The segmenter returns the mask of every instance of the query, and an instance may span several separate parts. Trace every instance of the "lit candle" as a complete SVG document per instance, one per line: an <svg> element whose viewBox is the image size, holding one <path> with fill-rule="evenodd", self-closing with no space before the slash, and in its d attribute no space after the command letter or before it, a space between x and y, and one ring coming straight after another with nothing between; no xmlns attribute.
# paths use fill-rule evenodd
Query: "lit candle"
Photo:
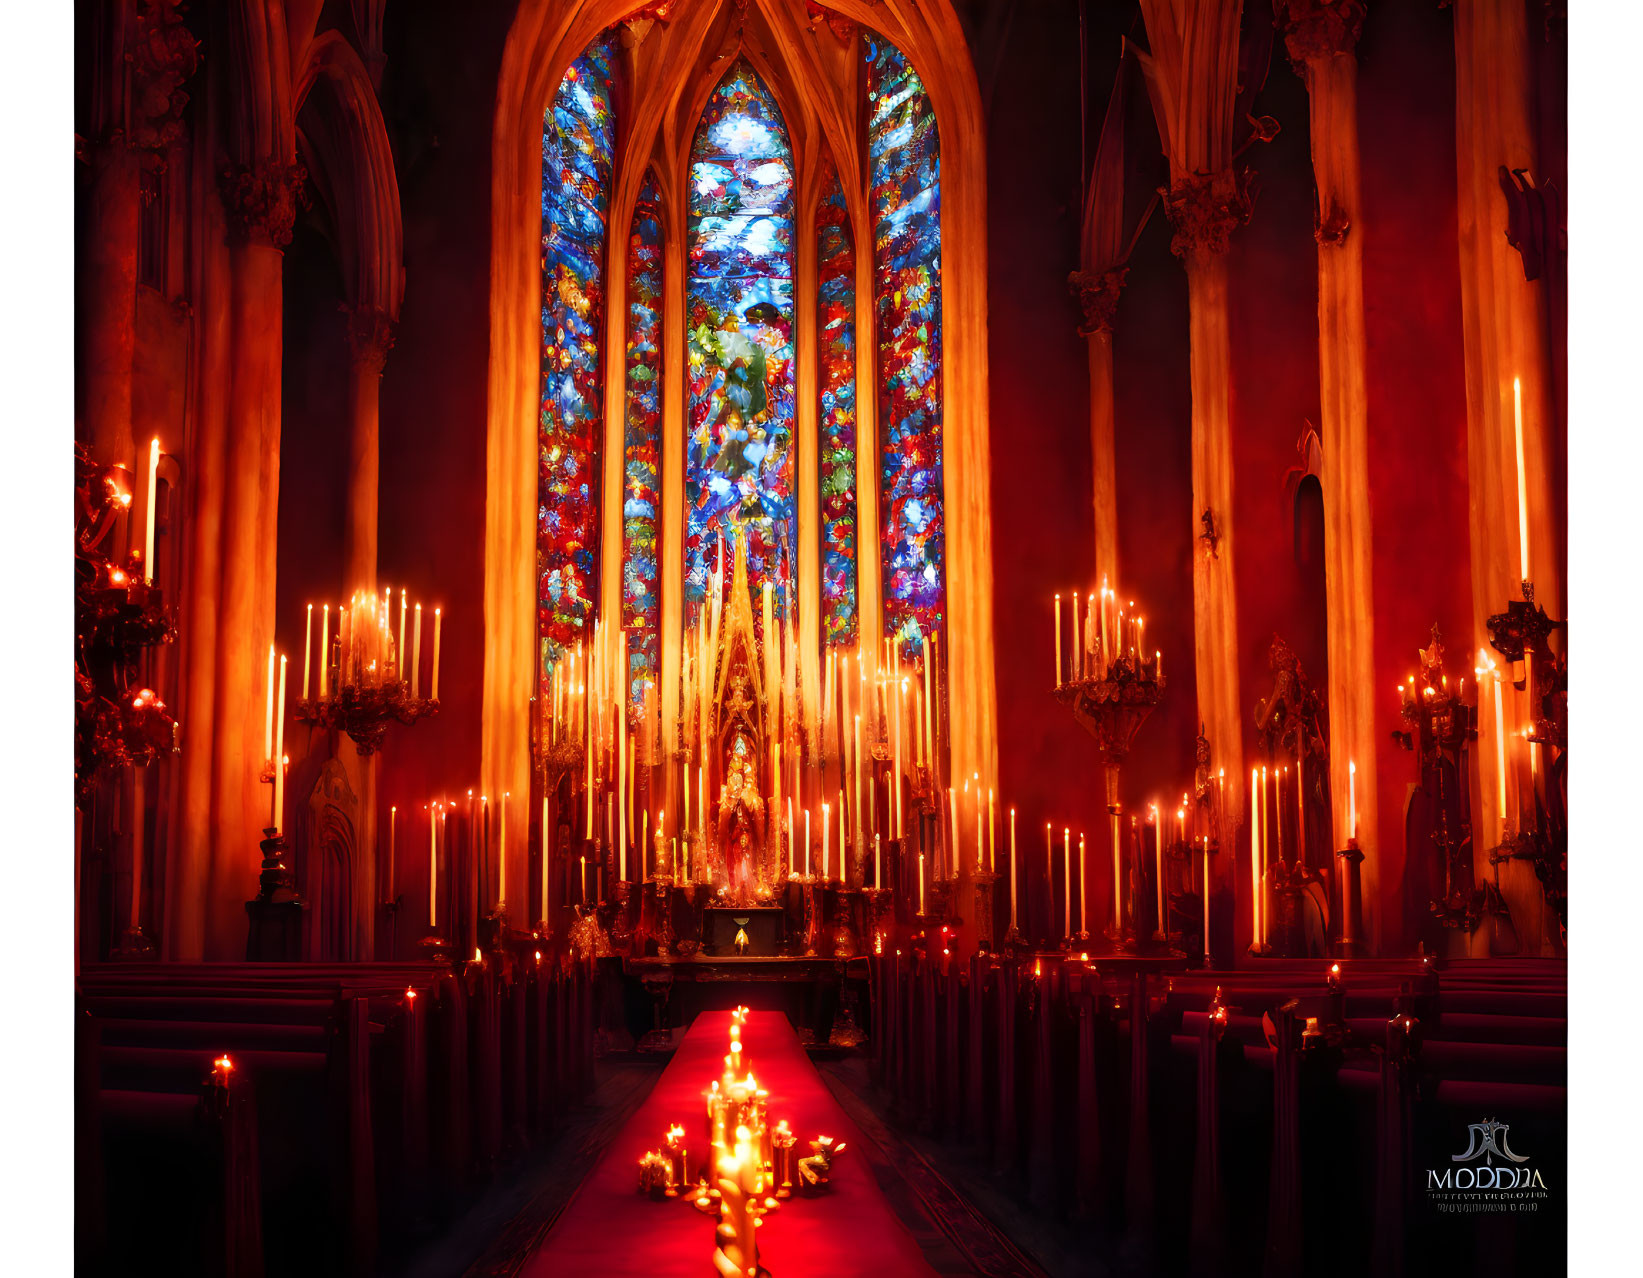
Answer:
<svg viewBox="0 0 1643 1278"><path fill-rule="evenodd" d="M1252 916L1252 942L1258 946L1260 939L1260 820L1261 816L1259 790L1260 770L1252 767L1250 798L1251 820L1251 846L1252 892L1251 904Z"/></svg>
<svg viewBox="0 0 1643 1278"><path fill-rule="evenodd" d="M431 801L428 807L430 819L429 829L430 841L429 874L429 888L428 895L430 932L437 926L437 838L436 815Z"/></svg>
<svg viewBox="0 0 1643 1278"><path fill-rule="evenodd" d="M975 785L976 831L977 856L976 863L978 873L984 869L983 856L982 800L979 773L975 772L972 779Z"/></svg>
<svg viewBox="0 0 1643 1278"><path fill-rule="evenodd" d="M807 880L811 876L810 863L811 830L810 826L811 812L808 805L805 810L805 826L806 840L804 870L804 875Z"/></svg>
<svg viewBox="0 0 1643 1278"><path fill-rule="evenodd" d="M1122 879L1120 815L1115 812L1111 815L1113 867L1113 925L1115 933L1122 929Z"/></svg>
<svg viewBox="0 0 1643 1278"><path fill-rule="evenodd" d="M1521 382L1520 378L1514 377L1513 383L1514 405L1515 440L1520 548L1521 580L1530 581L1529 537Z"/></svg>
<svg viewBox="0 0 1643 1278"><path fill-rule="evenodd" d="M875 831L874 838L874 880L875 888L882 888L883 884L881 868L881 852L880 835Z"/></svg>
<svg viewBox="0 0 1643 1278"><path fill-rule="evenodd" d="M1203 952L1207 966L1210 954L1210 864L1209 835L1204 835L1203 840L1202 903L1203 925Z"/></svg>
<svg viewBox="0 0 1643 1278"><path fill-rule="evenodd" d="M328 695L330 652L329 629L329 603L322 606L322 625L321 662L319 676L319 696L323 699Z"/></svg>
<svg viewBox="0 0 1643 1278"><path fill-rule="evenodd" d="M955 789L949 784L950 832L949 846L952 850L951 857L952 865L948 868L955 869L957 865L959 832L958 813Z"/></svg>
<svg viewBox="0 0 1643 1278"><path fill-rule="evenodd" d="M919 916L926 915L925 896L925 854L921 851L918 855L918 870Z"/></svg>
<svg viewBox="0 0 1643 1278"><path fill-rule="evenodd" d="M272 763L274 756L274 703L275 699L276 655L274 645L269 648L266 709L265 720L264 759Z"/></svg>
<svg viewBox="0 0 1643 1278"><path fill-rule="evenodd" d="M1010 874L1010 891L1011 925L1012 930L1017 929L1017 868L1016 827L1016 810L1013 805L1010 810L1010 856L1009 860Z"/></svg>
<svg viewBox="0 0 1643 1278"><path fill-rule="evenodd" d="M1054 647L1055 685L1060 687L1064 682L1062 674L1061 633L1061 597L1058 591L1054 597Z"/></svg>
<svg viewBox="0 0 1643 1278"><path fill-rule="evenodd" d="M1349 761L1349 827L1351 839L1355 842L1358 836L1358 824L1356 803L1355 784L1356 766L1354 761Z"/></svg>
<svg viewBox="0 0 1643 1278"><path fill-rule="evenodd" d="M405 633L407 610L407 591L402 587L400 617L396 650L396 662L397 678L403 682L404 678L405 648Z"/></svg>
<svg viewBox="0 0 1643 1278"><path fill-rule="evenodd" d="M588 902L587 867L587 857L583 853L580 857L580 887L582 902L585 906Z"/></svg>
<svg viewBox="0 0 1643 1278"><path fill-rule="evenodd" d="M1079 934L1087 934L1087 883L1086 840L1084 835L1081 831L1079 843Z"/></svg>
<svg viewBox="0 0 1643 1278"><path fill-rule="evenodd" d="M411 676L411 696L416 699L419 695L419 682L422 615L422 606L420 602L414 607L414 619Z"/></svg>
<svg viewBox="0 0 1643 1278"><path fill-rule="evenodd" d="M990 873L996 873L996 818L995 795L993 788L988 788L988 869Z"/></svg>
<svg viewBox="0 0 1643 1278"><path fill-rule="evenodd" d="M1064 827L1064 918L1063 933L1064 937L1071 938L1071 919L1072 888L1070 845L1070 827Z"/></svg>
<svg viewBox="0 0 1643 1278"><path fill-rule="evenodd" d="M442 609L436 606L435 616L430 699L438 702L440 649L441 643Z"/></svg>
<svg viewBox="0 0 1643 1278"><path fill-rule="evenodd" d="M147 479L147 493L145 513L145 535L142 568L147 580L151 583L155 580L154 558L156 523L157 473L160 456L160 440L156 437L151 441ZM1521 430L1520 426L1519 439L1519 457L1522 457Z"/></svg>
<svg viewBox="0 0 1643 1278"><path fill-rule="evenodd" d="M283 749L285 699L286 695L286 658L282 655L279 660L278 710L275 727L276 732L273 756L275 762L274 777L273 826L283 832L284 766L285 761Z"/></svg>
<svg viewBox="0 0 1643 1278"><path fill-rule="evenodd" d="M311 650L312 628L312 604L308 603L306 609L303 687L302 696L304 701L309 700L310 682Z"/></svg>
<svg viewBox="0 0 1643 1278"><path fill-rule="evenodd" d="M1070 667L1073 680L1079 680L1082 676L1083 661L1080 640L1079 593L1074 591L1072 601L1072 650Z"/></svg>
<svg viewBox="0 0 1643 1278"><path fill-rule="evenodd" d="M830 867L830 806L825 800L822 804L822 835L822 861L823 871L822 878L824 883L828 880Z"/></svg>
<svg viewBox="0 0 1643 1278"><path fill-rule="evenodd" d="M1152 806L1152 817L1155 851L1156 892L1158 917L1161 932L1167 935L1168 931L1164 877L1162 826L1158 819L1158 810L1155 802Z"/></svg>
<svg viewBox="0 0 1643 1278"><path fill-rule="evenodd" d="M932 636L928 634L924 635L923 687L923 711L925 754L933 778L935 769L934 762L934 741L932 727L931 670L933 661Z"/></svg>
<svg viewBox="0 0 1643 1278"><path fill-rule="evenodd" d="M1504 822L1507 812L1503 693L1501 677L1491 658L1484 656L1494 674L1495 732L1497 749L1498 816Z"/></svg>

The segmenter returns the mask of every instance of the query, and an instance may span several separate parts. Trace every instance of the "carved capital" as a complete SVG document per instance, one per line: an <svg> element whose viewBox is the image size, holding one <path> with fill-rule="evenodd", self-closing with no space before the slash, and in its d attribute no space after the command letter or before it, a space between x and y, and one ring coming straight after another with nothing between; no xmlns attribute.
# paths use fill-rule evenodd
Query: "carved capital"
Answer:
<svg viewBox="0 0 1643 1278"><path fill-rule="evenodd" d="M129 143L135 147L156 152L169 148L182 134L182 112L190 98L180 86L195 73L198 63L198 42L180 18L179 0L142 0L138 7L135 28L125 57L131 68Z"/></svg>
<svg viewBox="0 0 1643 1278"><path fill-rule="evenodd" d="M1102 272L1075 271L1068 276L1070 290L1079 300L1083 317L1078 329L1079 336L1089 336L1099 332L1112 332L1116 309L1127 272L1127 266L1117 266Z"/></svg>
<svg viewBox="0 0 1643 1278"><path fill-rule="evenodd" d="M1338 56L1353 56L1361 33L1366 9L1366 0L1274 0L1275 27L1284 40L1287 53L1296 71L1304 77L1308 63Z"/></svg>
<svg viewBox="0 0 1643 1278"><path fill-rule="evenodd" d="M1225 253L1233 230L1248 221L1252 205L1249 193L1250 178L1228 169L1214 174L1193 174L1177 180L1163 194L1165 208L1174 232L1170 248L1176 255L1186 260Z"/></svg>
<svg viewBox="0 0 1643 1278"><path fill-rule="evenodd" d="M353 306L344 305L341 309L348 315L347 336L351 361L366 371L380 375L384 367L387 353L394 343L396 328L396 321L380 308L370 302Z"/></svg>
<svg viewBox="0 0 1643 1278"><path fill-rule="evenodd" d="M306 207L306 170L300 161L286 166L265 161L253 168L239 165L227 166L220 175L221 194L233 234L243 241L262 242L281 248L290 242L299 201Z"/></svg>

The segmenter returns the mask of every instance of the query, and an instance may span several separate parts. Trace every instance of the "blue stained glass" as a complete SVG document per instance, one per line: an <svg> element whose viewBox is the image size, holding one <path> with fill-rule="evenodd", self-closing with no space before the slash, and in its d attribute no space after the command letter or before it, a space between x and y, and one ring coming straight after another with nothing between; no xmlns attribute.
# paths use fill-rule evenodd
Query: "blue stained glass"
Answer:
<svg viewBox="0 0 1643 1278"><path fill-rule="evenodd" d="M855 253L847 207L837 175L818 211L818 334L820 405L820 463L818 469L821 512L821 598L824 641L831 645L848 643L857 636L856 414Z"/></svg>
<svg viewBox="0 0 1643 1278"><path fill-rule="evenodd" d="M598 581L598 487L603 385L601 334L604 312L607 203L614 157L615 125L611 88L613 38L607 35L588 47L568 68L544 119L542 202L542 321L537 578L538 625L544 665L590 632Z"/></svg>
<svg viewBox="0 0 1643 1278"><path fill-rule="evenodd" d="M756 593L764 582L773 583L779 608L785 609L796 533L794 494L793 179L791 150L779 111L749 63L739 59L726 74L705 107L691 150L688 231L686 505L684 592L688 626L706 598L709 572L718 565L717 544L722 534L728 550L740 530L747 536L750 579Z"/></svg>
<svg viewBox="0 0 1643 1278"><path fill-rule="evenodd" d="M660 611L658 547L661 494L661 373L660 332L663 253L659 198L653 175L648 173L636 204L628 245L624 494L623 627L628 633L630 693L634 706L642 704L646 686L658 678Z"/></svg>
<svg viewBox="0 0 1643 1278"><path fill-rule="evenodd" d="M939 141L933 105L907 58L881 37L863 33L867 66L870 208L874 223L874 301L878 332L881 546L885 627L911 655L919 650L921 634L940 627L944 610L943 406L941 368L940 181Z"/></svg>

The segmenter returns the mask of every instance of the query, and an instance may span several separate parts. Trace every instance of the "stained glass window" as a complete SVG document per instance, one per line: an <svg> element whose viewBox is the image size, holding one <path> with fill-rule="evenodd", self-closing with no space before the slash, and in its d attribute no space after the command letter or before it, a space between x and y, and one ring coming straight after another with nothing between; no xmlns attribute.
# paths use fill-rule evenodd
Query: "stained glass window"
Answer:
<svg viewBox="0 0 1643 1278"><path fill-rule="evenodd" d="M818 284L817 288L820 412L821 593L824 642L831 645L851 642L856 636L857 598L856 545L855 260L853 239L842 188L835 174L829 192L818 210Z"/></svg>
<svg viewBox="0 0 1643 1278"><path fill-rule="evenodd" d="M662 279L662 240L659 199L653 176L648 173L636 203L628 245L623 521L623 626L628 632L631 695L635 704L642 703L646 683L655 683L658 673L660 614L658 545L661 496L661 391L660 318Z"/></svg>
<svg viewBox="0 0 1643 1278"><path fill-rule="evenodd" d="M773 582L778 606L785 609L792 554L796 541L794 490L793 183L791 150L779 110L750 64L739 59L726 74L707 103L693 143L689 179L687 318L687 384L689 398L685 469L684 591L688 626L705 598L709 571L717 566L719 537L731 546L739 528L746 531L751 582L756 596L763 582Z"/></svg>
<svg viewBox="0 0 1643 1278"><path fill-rule="evenodd" d="M940 626L944 606L943 415L941 366L940 195L939 143L934 108L916 72L900 51L873 33L863 33L867 67L870 209L873 220L874 300L877 323L883 595L885 631L896 635L909 653L919 650L919 635Z"/></svg>
<svg viewBox="0 0 1643 1278"><path fill-rule="evenodd" d="M542 375L539 431L538 610L544 662L549 662L590 632L598 584L598 481L602 409L601 327L603 322L607 206L614 151L615 127L611 89L612 40L604 38L590 46L568 69L545 116L543 142L542 231Z"/></svg>

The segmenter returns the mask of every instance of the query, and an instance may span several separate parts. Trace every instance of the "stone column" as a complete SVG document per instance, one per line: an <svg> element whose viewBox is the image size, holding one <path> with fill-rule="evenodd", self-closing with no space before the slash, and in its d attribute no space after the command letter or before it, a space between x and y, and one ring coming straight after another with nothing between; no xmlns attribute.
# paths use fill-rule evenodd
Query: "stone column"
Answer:
<svg viewBox="0 0 1643 1278"><path fill-rule="evenodd" d="M364 302L348 308L349 384L350 432L349 436L344 588L373 591L377 589L379 482L379 405L380 383L387 353L394 341L395 320L374 303Z"/></svg>
<svg viewBox="0 0 1643 1278"><path fill-rule="evenodd" d="M246 922L242 903L256 892L256 840L270 818L269 789L256 780L263 761L259 707L265 695L266 655L274 632L273 595L276 570L282 361L283 246L290 241L302 168L265 160L254 167L232 166L222 174L222 193L230 230L228 325L230 372L221 539L221 580L216 602L218 617L214 718L212 872L206 907L205 946L207 958L234 958L243 955Z"/></svg>
<svg viewBox="0 0 1643 1278"><path fill-rule="evenodd" d="M1189 289L1191 419L1192 517L1197 538L1193 569L1196 679L1199 712L1215 768L1226 768L1227 817L1235 826L1241 809L1243 762L1233 524L1233 465L1229 408L1230 374L1226 252L1231 232L1248 217L1249 202L1232 169L1210 174L1187 174L1174 178L1164 201L1174 232L1171 249L1185 263Z"/></svg>
<svg viewBox="0 0 1643 1278"><path fill-rule="evenodd" d="M97 70L85 156L92 172L86 198L84 257L78 275L82 319L80 437L88 439L94 456L103 463L137 466L131 420L142 171L163 165L163 155L182 135L181 113L189 97L180 87L197 69L197 44L177 13L177 0L104 0L93 17L97 54L104 64Z"/></svg>
<svg viewBox="0 0 1643 1278"><path fill-rule="evenodd" d="M1364 925L1371 952L1379 950L1378 872L1386 853L1377 837L1377 748L1383 736L1377 729L1374 669L1372 519L1368 489L1366 360L1355 49L1365 13L1365 0L1276 0L1275 13L1290 59L1309 90L1311 147L1317 193L1315 236L1318 245L1319 369L1322 413L1330 734L1333 825L1339 847L1349 835L1348 764L1356 762L1359 794L1358 839L1367 856L1362 866Z"/></svg>
<svg viewBox="0 0 1643 1278"><path fill-rule="evenodd" d="M1488 648L1487 618L1521 595L1513 378L1521 380L1530 566L1536 597L1553 616L1562 616L1562 581L1566 542L1553 499L1552 468L1558 424L1553 411L1550 350L1544 280L1527 281L1523 262L1507 240L1509 213L1501 182L1517 170L1540 178L1534 121L1537 109L1526 6L1494 0L1455 0L1457 203L1468 427L1473 632L1470 649ZM1492 876L1487 854L1532 811L1528 757L1518 736L1527 718L1527 696L1505 685L1507 738L1506 819L1501 820L1493 716L1480 716L1478 748L1480 792L1474 844L1478 880ZM1538 884L1523 862L1502 864L1500 880L1527 952L1534 952L1543 903Z"/></svg>
<svg viewBox="0 0 1643 1278"><path fill-rule="evenodd" d="M1105 577L1118 587L1118 535L1115 445L1114 371L1112 337L1116 307L1128 268L1120 266L1099 272L1080 271L1071 277L1084 316L1078 332L1088 340L1092 486L1096 583Z"/></svg>

